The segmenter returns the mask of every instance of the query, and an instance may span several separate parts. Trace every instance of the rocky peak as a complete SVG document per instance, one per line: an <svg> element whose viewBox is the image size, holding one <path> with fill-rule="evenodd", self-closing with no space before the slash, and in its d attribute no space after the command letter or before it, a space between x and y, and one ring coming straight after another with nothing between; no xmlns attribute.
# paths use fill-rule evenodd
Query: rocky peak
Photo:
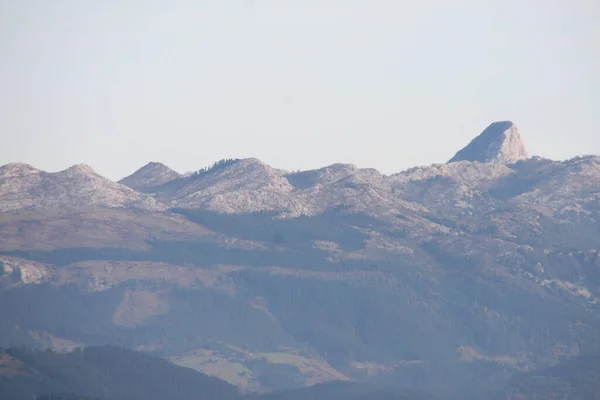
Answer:
<svg viewBox="0 0 600 400"><path fill-rule="evenodd" d="M98 174L94 171L92 167L86 164L77 164L70 167L63 171L56 173L58 174L62 174L66 176L76 177L85 176L98 176Z"/></svg>
<svg viewBox="0 0 600 400"><path fill-rule="evenodd" d="M58 172L51 173L38 170L25 164L12 164L0 168L0 212L4 212L28 209L56 209L96 207L109 208L133 207L148 210L164 210L164 205L149 197L117 183L111 181L99 175L89 166L85 164L79 164Z"/></svg>
<svg viewBox="0 0 600 400"><path fill-rule="evenodd" d="M453 158L449 160L449 163L461 161L494 162L509 164L525 159L529 158L528 153L523 144L517 126L513 123L509 121L502 121L492 123L478 136L474 139L465 147L455 154Z"/></svg>
<svg viewBox="0 0 600 400"><path fill-rule="evenodd" d="M236 164L247 167L253 166L266 167L269 165L257 158L251 157L249 158L237 159L232 162L232 164Z"/></svg>
<svg viewBox="0 0 600 400"><path fill-rule="evenodd" d="M119 181L119 183L129 187L135 190L143 191L147 189L161 185L179 178L183 175L181 175L164 164L157 162L150 162L132 174Z"/></svg>
<svg viewBox="0 0 600 400"><path fill-rule="evenodd" d="M289 174L286 176L289 182L297 189L305 189L320 184L329 184L344 178L355 173L358 169L355 165L349 164L336 163L329 166L314 170L302 171Z"/></svg>
<svg viewBox="0 0 600 400"><path fill-rule="evenodd" d="M0 167L0 177L5 178L24 176L32 174L40 173L40 170L37 169L28 164L24 163L10 163Z"/></svg>

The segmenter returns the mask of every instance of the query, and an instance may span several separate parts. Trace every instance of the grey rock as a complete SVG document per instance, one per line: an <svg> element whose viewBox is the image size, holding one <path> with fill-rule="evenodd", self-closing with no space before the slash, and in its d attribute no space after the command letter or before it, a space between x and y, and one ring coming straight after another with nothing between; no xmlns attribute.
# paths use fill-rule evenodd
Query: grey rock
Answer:
<svg viewBox="0 0 600 400"><path fill-rule="evenodd" d="M135 191L123 185L111 181L95 173L90 166L83 164L73 166L63 171L52 173L41 171L26 164L16 163L0 167L0 212L28 209L97 207L119 208L132 207L153 211L165 210L164 205L149 196Z"/></svg>
<svg viewBox="0 0 600 400"><path fill-rule="evenodd" d="M182 175L163 164L158 162L150 162L132 174L122 179L118 182L135 190L145 192L152 191L153 188L182 177Z"/></svg>
<svg viewBox="0 0 600 400"><path fill-rule="evenodd" d="M449 160L449 163L461 161L494 162L509 164L529 158L528 152L523 144L517 126L509 121L493 122L478 136L474 139L464 148L457 152L453 158Z"/></svg>

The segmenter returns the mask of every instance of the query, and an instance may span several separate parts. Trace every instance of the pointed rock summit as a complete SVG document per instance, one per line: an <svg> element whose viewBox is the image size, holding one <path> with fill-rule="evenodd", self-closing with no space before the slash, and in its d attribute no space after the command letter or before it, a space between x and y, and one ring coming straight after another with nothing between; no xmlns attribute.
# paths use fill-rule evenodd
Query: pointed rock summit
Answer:
<svg viewBox="0 0 600 400"><path fill-rule="evenodd" d="M449 163L461 161L494 162L509 164L525 159L529 158L528 153L523 144L517 127L513 122L507 121L493 122L478 136L474 139L465 147L455 154L453 158L449 160Z"/></svg>

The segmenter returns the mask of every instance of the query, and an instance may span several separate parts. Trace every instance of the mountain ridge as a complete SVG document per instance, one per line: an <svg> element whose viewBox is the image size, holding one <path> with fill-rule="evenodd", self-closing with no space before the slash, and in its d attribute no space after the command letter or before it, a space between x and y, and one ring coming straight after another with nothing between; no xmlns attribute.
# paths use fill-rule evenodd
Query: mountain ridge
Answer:
<svg viewBox="0 0 600 400"><path fill-rule="evenodd" d="M0 195L3 199L2 211L16 211L35 206L44 208L66 207L79 208L88 206L113 207L130 207L157 212L169 208L202 208L229 213L264 211L277 211L289 216L310 215L338 206L350 199L364 210L383 201L388 205L411 200L405 196L393 196L413 184L427 180L444 178L464 183L466 189L474 183L490 188L507 180L535 183L532 179L544 181L544 173L527 179L528 172L534 164L554 175L554 186L563 184L563 189L537 193L547 199L554 198L558 201L564 190L592 190L599 175L600 156L587 156L561 161L533 158L508 165L501 163L484 163L465 161L411 168L389 176L384 175L373 169L362 169L345 166L332 174L330 167L293 173L272 168L263 163L253 163L229 166L209 176L194 179L177 174L158 186L159 192L144 193L99 176L89 167L75 166L56 173L48 173L22 164L10 164L0 167ZM421 208L416 202L404 204L413 209ZM564 185L569 175L575 178L569 185ZM539 202L542 197L535 198L530 196L530 201Z"/></svg>
<svg viewBox="0 0 600 400"><path fill-rule="evenodd" d="M378 204L382 207L393 208L393 203L402 204L402 209L420 209L419 205L404 196L393 196L412 182L443 177L464 182L464 190L469 190L469 180L477 179L479 186L483 181L496 182L524 173L530 165L537 163L556 170L574 168L577 161L583 166L587 163L589 171L579 171L595 180L594 156L573 159L561 162L529 157L523 145L516 125L508 120L491 124L447 163L412 168L390 175L383 175L377 170L339 163L313 170L291 172L274 168L255 158L222 160L209 169L186 175L177 172L160 162L151 162L116 183L97 175L90 166L79 164L57 173L47 173L26 164L8 164L0 168L0 194L5 200L4 211L21 209L45 203L52 207L77 206L131 207L158 211L170 208L200 208L229 213L276 211L285 216L311 215L339 205L351 199L357 209L365 210ZM54 186L54 192L49 192L45 197L57 197L54 201L37 197L35 192L48 185ZM67 199L67 193L81 193L88 192L88 197ZM29 192L20 198L11 199L11 194ZM558 197L556 192L546 195Z"/></svg>
<svg viewBox="0 0 600 400"><path fill-rule="evenodd" d="M52 208L68 206L73 207L97 206L104 207L125 207L130 206L148 210L163 210L164 206L148 196L137 192L132 189L109 180L97 174L90 166L83 164L77 164L59 172L50 173L39 170L26 164L17 163L0 166L0 211L4 212L35 208Z"/></svg>

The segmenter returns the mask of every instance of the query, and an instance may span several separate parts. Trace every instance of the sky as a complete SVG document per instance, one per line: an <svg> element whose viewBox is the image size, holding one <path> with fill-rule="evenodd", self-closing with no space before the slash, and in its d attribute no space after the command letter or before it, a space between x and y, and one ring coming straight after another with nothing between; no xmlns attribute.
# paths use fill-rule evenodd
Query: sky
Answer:
<svg viewBox="0 0 600 400"><path fill-rule="evenodd" d="M392 174L413 166L445 162L494 120L511 120L517 124L529 153L555 159L600 153L600 3L596 0L209 0L0 0L0 165L21 161L52 173L78 163L90 164L97 172L116 181L151 161L160 161L181 172L199 169L220 159L255 157L277 168L293 170L317 168L342 161Z"/></svg>

